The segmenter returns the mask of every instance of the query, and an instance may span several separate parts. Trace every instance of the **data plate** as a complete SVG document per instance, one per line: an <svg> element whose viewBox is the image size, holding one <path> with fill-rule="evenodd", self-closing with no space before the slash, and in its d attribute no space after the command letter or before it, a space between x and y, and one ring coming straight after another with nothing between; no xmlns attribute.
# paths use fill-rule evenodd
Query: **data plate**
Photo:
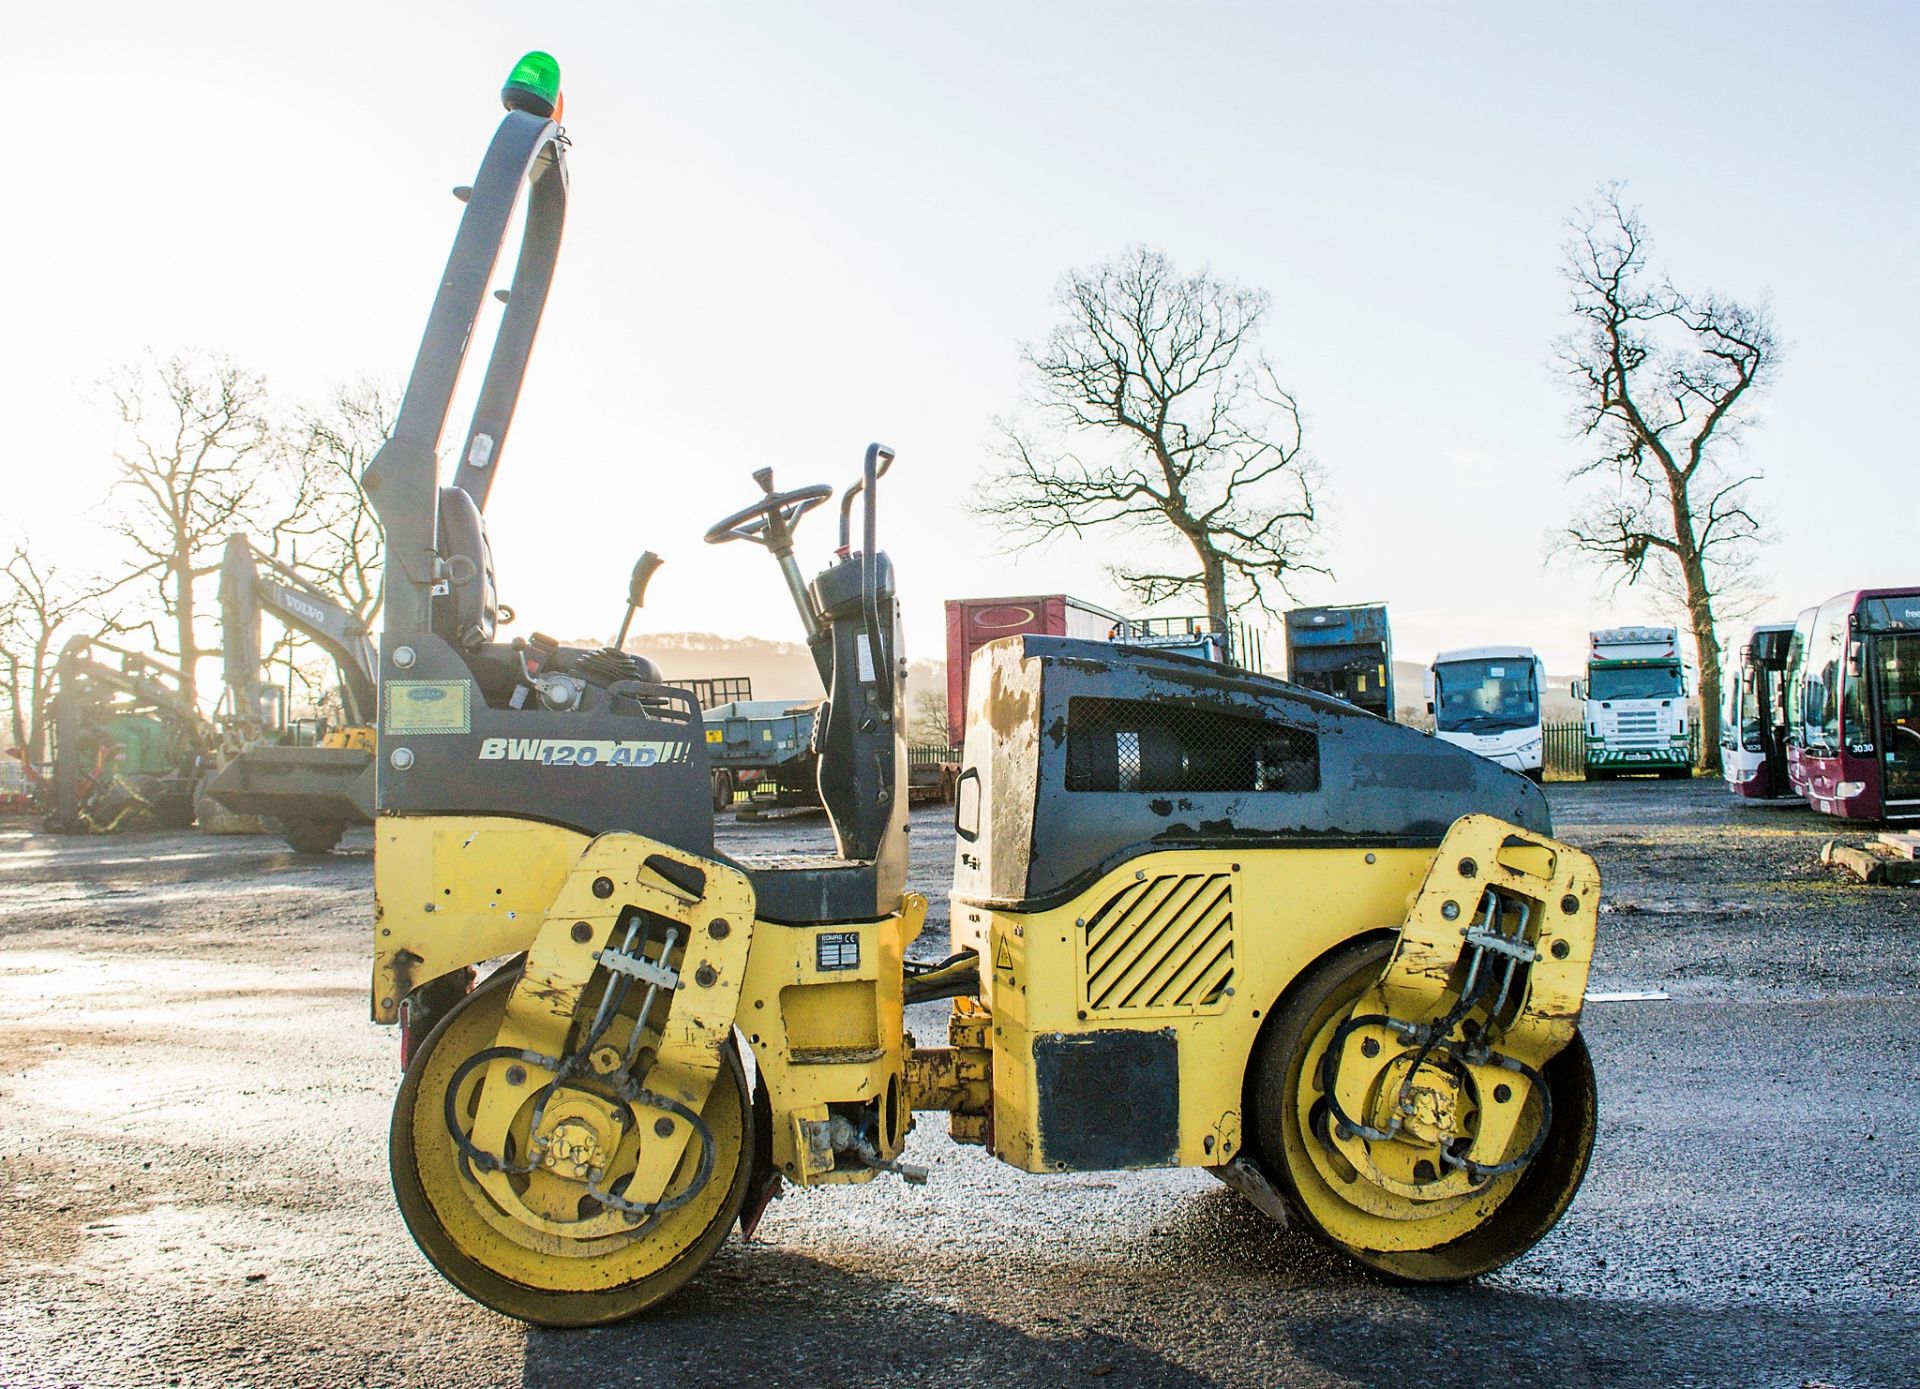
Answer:
<svg viewBox="0 0 1920 1389"><path fill-rule="evenodd" d="M844 931L826 931L816 935L816 967L822 972L858 969L860 962L860 940L858 932Z"/></svg>

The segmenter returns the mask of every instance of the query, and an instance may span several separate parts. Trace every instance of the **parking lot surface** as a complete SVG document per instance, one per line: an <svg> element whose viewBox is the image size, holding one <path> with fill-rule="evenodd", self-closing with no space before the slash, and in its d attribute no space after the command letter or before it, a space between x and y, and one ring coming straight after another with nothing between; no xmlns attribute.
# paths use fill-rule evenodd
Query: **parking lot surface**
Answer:
<svg viewBox="0 0 1920 1389"><path fill-rule="evenodd" d="M1795 807L1738 807L1706 780L1549 786L1559 833L1598 856L1606 888L1593 989L1665 992L1666 1000L1590 1003L1584 1023L1599 1077L1602 1127L1592 1169L1569 1216L1538 1248L1499 1274L1457 1289L1407 1289L1356 1272L1197 1171L1030 1177L946 1140L942 1123L922 1123L906 1156L933 1169L931 1182L787 1193L748 1244L734 1238L683 1295L639 1321L591 1332L534 1331L467 1302L416 1252L393 1206L386 1174L387 1113L398 1077L396 1034L367 1022L372 836L359 830L325 860L299 859L269 837L176 834L57 839L20 820L0 827L0 1385L206 1384L851 1385L1911 1385L1920 1381L1920 1004L1915 986L1920 890L1864 886L1816 863L1832 826ZM945 953L945 872L952 841L943 809L913 816L915 884L936 902L919 954ZM727 848L775 849L821 843L825 822L806 814L725 826ZM941 1035L940 1005L924 1005L909 1023L925 1039Z"/></svg>

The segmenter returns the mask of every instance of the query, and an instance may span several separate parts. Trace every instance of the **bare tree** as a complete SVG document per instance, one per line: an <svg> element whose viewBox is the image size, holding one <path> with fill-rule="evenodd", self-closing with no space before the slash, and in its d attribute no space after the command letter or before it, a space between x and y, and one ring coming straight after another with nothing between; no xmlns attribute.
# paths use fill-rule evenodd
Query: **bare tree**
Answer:
<svg viewBox="0 0 1920 1389"><path fill-rule="evenodd" d="M915 746L948 746L950 737L947 696L945 688L925 688L915 694L908 729L908 741Z"/></svg>
<svg viewBox="0 0 1920 1389"><path fill-rule="evenodd" d="M1732 463L1754 399L1777 365L1777 348L1769 311L1715 294L1691 295L1647 271L1647 233L1637 210L1623 204L1620 184L1608 184L1571 220L1564 265L1576 327L1557 344L1557 358L1577 402L1573 420L1594 451L1570 475L1599 483L1566 527L1563 543L1631 585L1648 578L1683 604L1695 644L1700 677L1700 763L1708 771L1719 767L1720 657L1716 606L1746 578L1763 531L1746 495L1759 474Z"/></svg>
<svg viewBox="0 0 1920 1389"><path fill-rule="evenodd" d="M399 391L381 381L365 378L338 388L322 406L297 411L286 431L289 465L294 475L298 510L282 518L274 533L275 558L302 573L354 614L363 630L371 632L383 600L384 531L360 480L367 466L390 434L400 406ZM263 655L263 667L282 667L288 675L290 699L296 684L305 700L322 705L339 680L331 656L320 656L310 639L283 625Z"/></svg>
<svg viewBox="0 0 1920 1389"><path fill-rule="evenodd" d="M128 578L151 582L161 611L173 627L171 649L155 634L161 652L174 658L185 677L185 695L195 698L198 662L218 650L199 635L197 581L218 571L218 549L232 530L254 527L276 534L289 519L304 513L303 499L287 496L288 480L269 420L264 379L216 355L176 355L163 360L152 357L115 375L104 384L124 427L116 490L123 504L110 525L131 547L136 562Z"/></svg>
<svg viewBox="0 0 1920 1389"><path fill-rule="evenodd" d="M1040 426L1002 420L1004 468L976 508L1022 547L1098 529L1130 531L1147 544L1148 556L1108 566L1114 580L1146 606L1182 598L1197 601L1218 628L1251 603L1271 612L1269 589L1285 594L1291 573L1326 572L1311 562L1317 517L1300 409L1255 346L1269 303L1266 294L1200 273L1183 277L1163 253L1137 245L1103 264L1067 273L1056 292L1063 319L1044 342L1023 349L1030 372L1029 403ZM1150 557L1163 541L1182 557L1160 564Z"/></svg>
<svg viewBox="0 0 1920 1389"><path fill-rule="evenodd" d="M284 524L281 533L295 547L287 558L348 607L369 629L381 606L385 535L360 480L366 468L392 431L400 401L398 390L369 377L339 388L323 408L301 412L296 419L293 446L307 509L303 515Z"/></svg>
<svg viewBox="0 0 1920 1389"><path fill-rule="evenodd" d="M47 730L59 650L68 637L82 633L99 637L122 628L105 603L125 580L72 580L53 565L41 562L23 546L17 546L0 571L0 694L6 698L11 739L29 766L46 760Z"/></svg>

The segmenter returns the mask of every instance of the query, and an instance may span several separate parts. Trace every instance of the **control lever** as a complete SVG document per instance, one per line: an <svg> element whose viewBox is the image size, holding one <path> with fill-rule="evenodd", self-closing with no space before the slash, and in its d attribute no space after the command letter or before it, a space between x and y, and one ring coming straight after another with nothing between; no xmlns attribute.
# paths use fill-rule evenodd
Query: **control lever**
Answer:
<svg viewBox="0 0 1920 1389"><path fill-rule="evenodd" d="M644 605L645 591L653 575L665 562L660 556L649 550L641 555L633 568L630 579L626 612L613 645L616 651L623 649L635 613Z"/></svg>

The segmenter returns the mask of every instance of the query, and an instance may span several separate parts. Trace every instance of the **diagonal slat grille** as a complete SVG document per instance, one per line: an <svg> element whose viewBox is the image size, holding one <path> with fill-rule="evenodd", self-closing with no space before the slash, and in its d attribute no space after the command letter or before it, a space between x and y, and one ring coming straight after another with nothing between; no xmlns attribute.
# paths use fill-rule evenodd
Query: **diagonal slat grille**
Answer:
<svg viewBox="0 0 1920 1389"><path fill-rule="evenodd" d="M1159 875L1131 883L1086 921L1082 940L1084 993L1082 1001L1090 1012L1204 1008L1221 1002L1232 980L1235 966L1232 875L1226 872Z"/></svg>

